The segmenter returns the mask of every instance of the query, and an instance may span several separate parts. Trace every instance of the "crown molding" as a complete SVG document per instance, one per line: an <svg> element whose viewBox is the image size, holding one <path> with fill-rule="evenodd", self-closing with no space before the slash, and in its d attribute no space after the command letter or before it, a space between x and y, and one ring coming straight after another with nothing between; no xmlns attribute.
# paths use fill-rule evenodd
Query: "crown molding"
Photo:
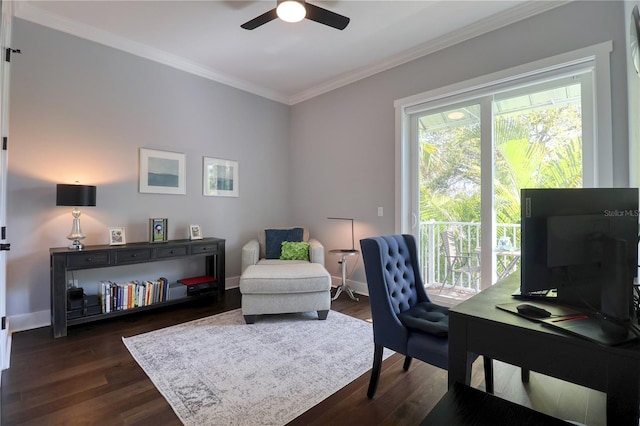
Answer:
<svg viewBox="0 0 640 426"><path fill-rule="evenodd" d="M287 105L293 105L411 61L486 33L566 4L575 0L551 0L549 1L530 1L471 25L465 27L382 61L344 73L291 96L223 74L203 65L184 58L100 29L67 19L39 8L28 2L14 2L14 16L38 24L138 56L250 93Z"/></svg>
<svg viewBox="0 0 640 426"><path fill-rule="evenodd" d="M75 21L67 19L39 8L28 3L19 1L15 3L14 16L19 18L91 41L147 59L241 90L282 103L288 104L288 97L272 90L254 85L245 81L222 74L210 68L184 58L133 40Z"/></svg>
<svg viewBox="0 0 640 426"><path fill-rule="evenodd" d="M551 1L533 1L522 4L506 11L492 16L481 21L450 33L403 52L378 63L356 69L335 77L289 98L289 104L293 105L390 69L470 39L567 4L576 0L555 0Z"/></svg>

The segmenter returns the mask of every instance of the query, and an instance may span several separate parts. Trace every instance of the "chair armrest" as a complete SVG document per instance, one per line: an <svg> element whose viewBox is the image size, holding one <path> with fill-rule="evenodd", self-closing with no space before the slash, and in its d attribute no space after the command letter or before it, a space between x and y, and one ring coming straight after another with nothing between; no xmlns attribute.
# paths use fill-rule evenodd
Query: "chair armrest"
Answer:
<svg viewBox="0 0 640 426"><path fill-rule="evenodd" d="M464 252L462 253L461 253L457 256L463 264L474 264L479 265L480 259L479 253L475 252Z"/></svg>
<svg viewBox="0 0 640 426"><path fill-rule="evenodd" d="M258 262L259 258L260 249L259 245L258 240L255 239L248 242L243 246L241 256L241 264L242 262L241 270L242 274L248 266L254 265Z"/></svg>
<svg viewBox="0 0 640 426"><path fill-rule="evenodd" d="M325 261L324 260L324 248L322 244L316 239L310 238L309 241L310 245L310 249L309 253L310 257L310 262L314 263L318 263L324 266Z"/></svg>

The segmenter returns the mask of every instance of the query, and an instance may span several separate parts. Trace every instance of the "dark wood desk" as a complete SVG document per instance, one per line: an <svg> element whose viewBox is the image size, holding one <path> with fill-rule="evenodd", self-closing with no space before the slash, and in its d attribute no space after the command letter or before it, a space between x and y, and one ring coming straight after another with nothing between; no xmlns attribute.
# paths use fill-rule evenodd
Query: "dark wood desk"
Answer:
<svg viewBox="0 0 640 426"><path fill-rule="evenodd" d="M607 425L638 425L640 401L640 343L635 342L613 347L603 346L544 327L540 324L495 308L497 304L513 302L511 295L518 287L520 276L516 273L455 307L450 310L449 351L449 387L458 382L468 385L467 352L471 352L574 383L606 393Z"/></svg>

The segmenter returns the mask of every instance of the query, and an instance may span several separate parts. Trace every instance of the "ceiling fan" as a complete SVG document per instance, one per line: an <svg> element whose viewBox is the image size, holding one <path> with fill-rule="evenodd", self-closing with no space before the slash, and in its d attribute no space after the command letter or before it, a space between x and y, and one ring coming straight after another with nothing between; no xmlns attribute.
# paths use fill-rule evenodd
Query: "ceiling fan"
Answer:
<svg viewBox="0 0 640 426"><path fill-rule="evenodd" d="M252 30L273 20L279 18L287 22L298 22L305 18L337 29L342 30L349 24L350 18L344 16L328 10L308 3L304 0L277 0L277 7L268 11L261 15L241 25L241 27L248 30Z"/></svg>

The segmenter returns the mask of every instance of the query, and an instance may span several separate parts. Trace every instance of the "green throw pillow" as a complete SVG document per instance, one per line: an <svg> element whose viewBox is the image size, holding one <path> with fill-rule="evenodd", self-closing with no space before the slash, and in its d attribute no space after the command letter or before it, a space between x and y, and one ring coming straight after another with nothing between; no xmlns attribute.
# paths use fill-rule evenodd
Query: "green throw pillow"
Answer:
<svg viewBox="0 0 640 426"><path fill-rule="evenodd" d="M307 242L297 242L283 241L281 245L282 246L280 259L285 260L309 260L309 252L310 244Z"/></svg>

